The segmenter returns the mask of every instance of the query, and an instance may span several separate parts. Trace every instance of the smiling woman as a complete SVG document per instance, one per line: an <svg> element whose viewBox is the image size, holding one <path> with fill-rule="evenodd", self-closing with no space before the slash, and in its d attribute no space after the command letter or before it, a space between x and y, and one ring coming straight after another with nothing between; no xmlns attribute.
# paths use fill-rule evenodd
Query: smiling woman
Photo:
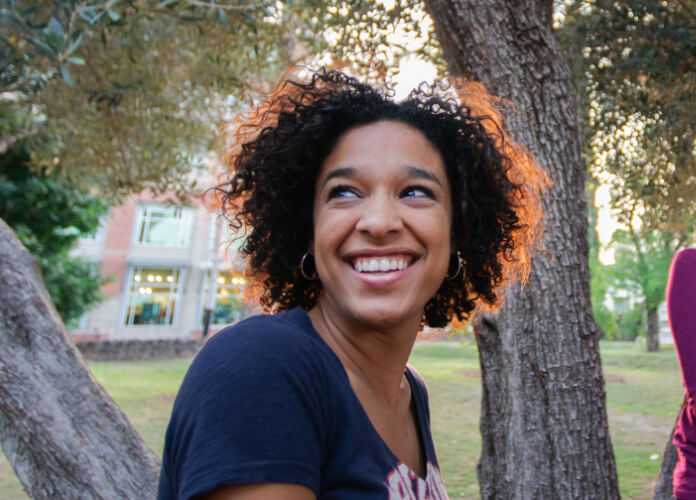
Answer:
<svg viewBox="0 0 696 500"><path fill-rule="evenodd" d="M454 317L465 321L480 303L495 308L500 302L500 288L509 278L524 278L541 220L539 194L545 178L530 158L506 138L499 122L477 114L433 88L420 88L399 104L384 93L336 71L321 71L307 83L287 81L237 129L236 145L227 156L232 178L218 188L235 227L249 230L241 251L248 257L249 274L262 279L261 303L275 314L254 317L218 333L196 357L181 387L167 432L159 498L262 499L266 498L329 499L447 499L430 431L427 393L423 380L406 364L418 331L423 325L444 326Z"/></svg>

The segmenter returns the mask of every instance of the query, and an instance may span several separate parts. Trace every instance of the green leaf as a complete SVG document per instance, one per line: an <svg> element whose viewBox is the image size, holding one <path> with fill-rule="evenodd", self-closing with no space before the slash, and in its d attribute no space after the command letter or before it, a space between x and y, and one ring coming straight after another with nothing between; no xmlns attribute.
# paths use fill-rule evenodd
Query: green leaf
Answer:
<svg viewBox="0 0 696 500"><path fill-rule="evenodd" d="M118 22L121 18L121 14L116 11L110 9L106 11L108 15L113 22Z"/></svg>
<svg viewBox="0 0 696 500"><path fill-rule="evenodd" d="M61 51L65 43L64 35L61 27L61 32L59 33L55 31L48 29L45 30L45 37L46 43L56 50Z"/></svg>
<svg viewBox="0 0 696 500"><path fill-rule="evenodd" d="M54 48L50 46L43 41L37 38L27 38L27 41L32 45L37 48L45 55L52 57L56 56L57 54Z"/></svg>
<svg viewBox="0 0 696 500"><path fill-rule="evenodd" d="M53 35L62 39L65 35L62 25L58 19L54 17L52 17L49 22L46 29L46 33Z"/></svg>
<svg viewBox="0 0 696 500"><path fill-rule="evenodd" d="M75 82L67 66L65 65L61 65L59 69L60 71L61 76L65 83L70 86L74 86Z"/></svg>
<svg viewBox="0 0 696 500"><path fill-rule="evenodd" d="M85 6L79 8L78 11L80 17L88 23L92 25L99 21L99 19L103 16L103 12L98 12L95 6Z"/></svg>
<svg viewBox="0 0 696 500"><path fill-rule="evenodd" d="M83 58L79 57L71 57L69 58L68 59L68 63L69 62L76 65L85 65L85 61Z"/></svg>

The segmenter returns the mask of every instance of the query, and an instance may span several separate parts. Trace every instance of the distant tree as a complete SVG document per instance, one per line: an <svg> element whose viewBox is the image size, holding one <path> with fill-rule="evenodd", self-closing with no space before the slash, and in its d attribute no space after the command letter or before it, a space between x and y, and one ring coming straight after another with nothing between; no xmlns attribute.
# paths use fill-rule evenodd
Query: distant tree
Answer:
<svg viewBox="0 0 696 500"><path fill-rule="evenodd" d="M0 157L0 217L12 227L24 245L38 261L46 287L58 312L65 323L72 323L101 299L100 289L102 282L98 269L92 264L68 254L78 238L92 234L97 230L100 218L107 210L107 205L103 200L71 186L66 180L55 175L41 175L29 170L30 153L25 143L17 142Z"/></svg>
<svg viewBox="0 0 696 500"><path fill-rule="evenodd" d="M613 245L615 249L615 262L610 268L610 277L613 289L622 290L641 299L642 316L646 319L646 347L649 352L659 351L659 334L658 309L664 300L669 267L673 256L677 250L684 247L689 240L693 230L689 229L679 233L637 228L631 224L627 229L615 231L613 239Z"/></svg>

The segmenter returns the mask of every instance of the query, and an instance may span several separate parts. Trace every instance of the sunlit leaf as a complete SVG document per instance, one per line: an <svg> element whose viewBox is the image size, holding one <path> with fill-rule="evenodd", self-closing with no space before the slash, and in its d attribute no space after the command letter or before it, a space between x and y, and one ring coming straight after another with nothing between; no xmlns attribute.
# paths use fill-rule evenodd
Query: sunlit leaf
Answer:
<svg viewBox="0 0 696 500"><path fill-rule="evenodd" d="M66 84L70 86L74 86L75 82L70 72L70 71L66 65L61 65L59 68L60 73L63 80Z"/></svg>
<svg viewBox="0 0 696 500"><path fill-rule="evenodd" d="M108 15L112 21L117 22L121 19L121 17L120 13L114 10L110 9L106 11Z"/></svg>

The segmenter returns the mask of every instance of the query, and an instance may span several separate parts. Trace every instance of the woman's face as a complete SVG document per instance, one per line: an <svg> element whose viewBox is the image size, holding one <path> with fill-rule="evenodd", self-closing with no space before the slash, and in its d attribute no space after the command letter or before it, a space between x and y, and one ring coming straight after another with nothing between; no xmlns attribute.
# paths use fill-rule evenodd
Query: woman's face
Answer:
<svg viewBox="0 0 696 500"><path fill-rule="evenodd" d="M422 133L410 126L397 121L381 121L352 129L343 135L321 167L315 190L314 209L314 237L311 248L322 285L322 292L319 301L332 312L349 321L383 328L409 321L419 321L426 303L436 292L446 275L450 256L450 231L452 219L451 191L441 155Z"/></svg>

